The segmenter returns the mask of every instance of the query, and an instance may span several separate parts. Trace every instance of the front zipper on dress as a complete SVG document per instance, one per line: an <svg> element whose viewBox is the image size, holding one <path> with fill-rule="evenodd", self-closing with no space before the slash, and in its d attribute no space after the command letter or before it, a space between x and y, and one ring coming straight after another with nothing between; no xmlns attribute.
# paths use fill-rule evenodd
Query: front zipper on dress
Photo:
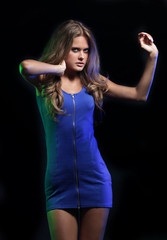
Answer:
<svg viewBox="0 0 167 240"><path fill-rule="evenodd" d="M76 180L77 190L78 207L79 210L80 208L80 203L79 188L78 178L77 165L76 152L76 148L75 133L75 101L74 94L70 94L72 95L73 103L73 143L74 155L75 171Z"/></svg>

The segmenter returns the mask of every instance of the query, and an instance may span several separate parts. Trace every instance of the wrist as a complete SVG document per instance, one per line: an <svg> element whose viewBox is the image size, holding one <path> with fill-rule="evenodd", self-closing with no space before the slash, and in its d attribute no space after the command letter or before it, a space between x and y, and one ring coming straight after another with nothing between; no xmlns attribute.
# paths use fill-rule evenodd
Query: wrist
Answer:
<svg viewBox="0 0 167 240"><path fill-rule="evenodd" d="M159 52L158 53L158 49L154 49L156 50L151 51L149 55L150 58L154 60L156 60L158 56Z"/></svg>
<svg viewBox="0 0 167 240"><path fill-rule="evenodd" d="M65 70L63 66L61 65L55 65L55 74L59 76L63 75Z"/></svg>

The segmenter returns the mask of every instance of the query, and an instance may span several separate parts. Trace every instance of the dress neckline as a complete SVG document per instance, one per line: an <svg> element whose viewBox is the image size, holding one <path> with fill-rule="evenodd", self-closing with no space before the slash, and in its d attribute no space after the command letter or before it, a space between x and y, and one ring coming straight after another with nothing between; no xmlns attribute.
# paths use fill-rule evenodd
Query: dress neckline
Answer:
<svg viewBox="0 0 167 240"><path fill-rule="evenodd" d="M79 92L73 93L69 93L65 91L62 89L61 88L62 92L66 93L64 94L72 95L76 95L81 93L85 87L83 86L81 90Z"/></svg>

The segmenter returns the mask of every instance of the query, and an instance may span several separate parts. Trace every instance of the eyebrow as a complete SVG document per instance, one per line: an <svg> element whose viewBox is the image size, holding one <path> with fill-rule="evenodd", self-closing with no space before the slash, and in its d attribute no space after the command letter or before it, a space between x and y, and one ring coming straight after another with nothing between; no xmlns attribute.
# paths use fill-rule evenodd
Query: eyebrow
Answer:
<svg viewBox="0 0 167 240"><path fill-rule="evenodd" d="M77 49L81 50L82 48L77 47L73 46L72 49ZM84 50L89 50L89 47L85 48L82 49Z"/></svg>

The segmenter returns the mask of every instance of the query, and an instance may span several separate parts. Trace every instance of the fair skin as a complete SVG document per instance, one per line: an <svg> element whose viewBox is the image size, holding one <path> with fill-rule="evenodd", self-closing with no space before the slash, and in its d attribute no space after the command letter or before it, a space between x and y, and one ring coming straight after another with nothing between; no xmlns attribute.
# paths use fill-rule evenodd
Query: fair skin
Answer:
<svg viewBox="0 0 167 240"><path fill-rule="evenodd" d="M20 70L23 76L30 82L37 87L38 85L38 81L42 79L43 75L49 73L56 74L61 76L62 86L62 90L64 85L66 85L66 89L64 88L67 92L73 93L78 92L81 88L81 83L79 78L78 80L78 72L84 68L88 55L88 53L83 51L89 48L87 40L84 36L79 36L81 37L74 38L72 48L78 48L77 53L71 50L68 57L63 62L58 65L53 65L33 60L24 60L20 65ZM118 85L111 81L107 81L108 89L108 95L115 98L119 98L135 100L141 100L145 101L147 98L148 91L150 87L152 80L156 64L158 54L158 50L153 42L151 35L142 32L138 35L138 39L141 47L149 53L148 59L142 76L137 86L133 87L129 87ZM77 61L83 63L84 65L76 66ZM69 66L69 58L74 63ZM101 76L105 81L106 77ZM66 60L67 62L68 65L66 67Z"/></svg>
<svg viewBox="0 0 167 240"><path fill-rule="evenodd" d="M77 240L78 230L77 209L71 210L56 209L56 210L49 211L47 215L48 217L48 221L52 240ZM103 238L109 212L109 208L88 208L82 209L81 207L80 211L80 215L81 221L79 237L80 240L102 240Z"/></svg>
<svg viewBox="0 0 167 240"><path fill-rule="evenodd" d="M86 64L88 58L89 50L89 46L86 38L82 36L79 37L75 38L74 39L74 40L70 51L67 57L63 63L65 66L66 64L66 69L64 73L61 77L62 89L67 92L70 93L74 93L78 92L82 89L82 85L77 73L80 71L82 71Z"/></svg>
<svg viewBox="0 0 167 240"><path fill-rule="evenodd" d="M58 65L53 65L33 60L24 60L20 65L21 74L38 89L38 82L42 80L44 75L48 73L59 75L61 78L61 86L63 90L69 93L75 93L80 92L83 87L79 77L78 72L82 71L86 64L89 54L89 47L87 39L83 36L75 37L70 51L65 60ZM142 32L138 36L138 38L141 48L148 52L148 59L144 71L136 87L129 87L118 85L111 81L107 81L108 90L107 95L117 98L146 101L153 77L156 65L158 51L151 36L147 33ZM77 210L71 211L61 209L57 209L48 212L48 221L51 234L52 240L77 240L78 225L77 218ZM81 209L81 219L80 240L102 240L109 212L109 208L89 208L87 209ZM107 79L105 77L101 76L104 81Z"/></svg>

